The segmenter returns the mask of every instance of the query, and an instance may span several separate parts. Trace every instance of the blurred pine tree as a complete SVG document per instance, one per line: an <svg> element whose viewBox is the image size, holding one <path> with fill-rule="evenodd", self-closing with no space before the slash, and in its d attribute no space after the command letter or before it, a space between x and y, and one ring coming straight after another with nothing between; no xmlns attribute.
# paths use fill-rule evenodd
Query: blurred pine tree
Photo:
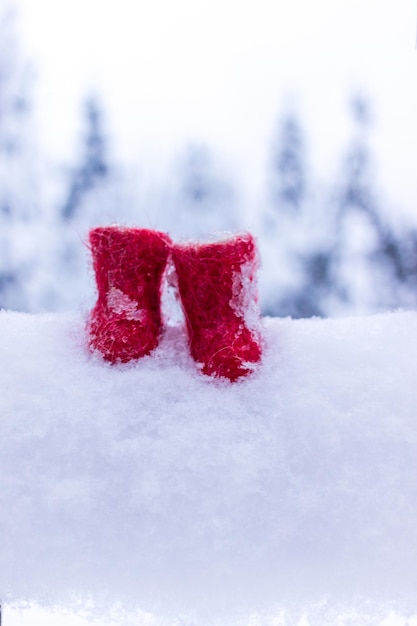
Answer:
<svg viewBox="0 0 417 626"><path fill-rule="evenodd" d="M97 97L88 97L84 104L84 123L85 127L81 157L78 165L71 170L69 189L62 210L63 219L71 220L75 217L87 195L102 184L109 174L109 167L107 157L107 144L105 135L102 109Z"/></svg>
<svg viewBox="0 0 417 626"><path fill-rule="evenodd" d="M37 264L37 243L34 234L34 229L39 217L38 183L36 178L30 96L32 73L29 64L22 58L17 41L17 12L14 2L2 0L0 4L0 308L25 309L30 306L30 282Z"/></svg>

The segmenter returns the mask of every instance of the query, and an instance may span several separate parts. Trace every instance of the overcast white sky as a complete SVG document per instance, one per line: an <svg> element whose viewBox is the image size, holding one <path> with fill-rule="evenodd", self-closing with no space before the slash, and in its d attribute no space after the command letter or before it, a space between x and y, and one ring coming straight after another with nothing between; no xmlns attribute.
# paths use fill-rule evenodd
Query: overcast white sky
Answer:
<svg viewBox="0 0 417 626"><path fill-rule="evenodd" d="M79 120L80 98L94 88L102 95L118 155L148 164L150 171L161 170L190 141L206 142L246 179L258 180L264 170L267 152L279 113L290 103L296 102L311 139L311 160L323 175L334 167L349 133L347 102L352 89L364 89L375 103L374 140L380 174L393 201L398 200L412 210L417 198L417 52L415 48L417 3L411 0L145 0L18 0L21 8L20 31L26 49L37 65L39 78L36 91L43 139L49 152L69 155L74 148L75 130Z"/></svg>

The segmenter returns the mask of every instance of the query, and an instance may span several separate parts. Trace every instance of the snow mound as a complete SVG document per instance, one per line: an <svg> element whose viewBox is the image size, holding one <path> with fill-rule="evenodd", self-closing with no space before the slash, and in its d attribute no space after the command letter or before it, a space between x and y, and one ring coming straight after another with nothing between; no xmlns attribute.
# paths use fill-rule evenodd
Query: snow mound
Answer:
<svg viewBox="0 0 417 626"><path fill-rule="evenodd" d="M42 606L73 606L88 601L103 612L117 605L137 616L131 623L126 616L110 623L159 625L222 624L268 625L295 624L405 624L417 610L417 313L407 312L334 320L264 319L266 349L262 365L254 375L234 384L201 376L189 355L183 326L169 327L157 351L132 365L110 366L86 350L82 316L54 314L32 315L4 312L0 313L0 528L1 538L0 596L10 608L5 626L26 623L12 603L28 599Z"/></svg>

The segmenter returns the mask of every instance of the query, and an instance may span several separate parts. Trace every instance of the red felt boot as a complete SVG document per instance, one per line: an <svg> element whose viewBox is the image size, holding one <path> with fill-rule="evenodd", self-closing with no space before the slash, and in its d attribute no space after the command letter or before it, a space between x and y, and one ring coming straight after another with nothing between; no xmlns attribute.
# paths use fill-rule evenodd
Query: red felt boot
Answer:
<svg viewBox="0 0 417 626"><path fill-rule="evenodd" d="M99 351L105 359L111 362L127 362L132 359L137 359L149 353L157 346L162 328L160 301L162 276L165 268L170 250L171 242L167 235L152 230L114 226L94 228L89 236L98 291L98 299L89 317L88 325L90 349Z"/></svg>
<svg viewBox="0 0 417 626"><path fill-rule="evenodd" d="M255 241L251 235L243 234L220 242L204 244L175 245L172 252L178 279L178 287L187 324L191 354L196 361L201 364L203 373L217 377L224 377L232 381L250 373L262 357L260 324L255 277L258 264Z"/></svg>

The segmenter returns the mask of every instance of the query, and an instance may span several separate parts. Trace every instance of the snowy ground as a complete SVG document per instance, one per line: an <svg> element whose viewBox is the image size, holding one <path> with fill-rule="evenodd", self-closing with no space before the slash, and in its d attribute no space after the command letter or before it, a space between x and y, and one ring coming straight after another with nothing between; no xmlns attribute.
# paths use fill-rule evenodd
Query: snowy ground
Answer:
<svg viewBox="0 0 417 626"><path fill-rule="evenodd" d="M251 379L232 385L197 375L181 326L170 327L156 353L130 366L110 367L86 352L82 316L53 314L31 315L4 312L0 314L0 534L1 538L0 593L3 604L3 626L73 626L119 624L123 626L254 626L417 625L417 313L407 312L334 320L265 319L266 353L262 367ZM18 606L23 600L38 603Z"/></svg>

